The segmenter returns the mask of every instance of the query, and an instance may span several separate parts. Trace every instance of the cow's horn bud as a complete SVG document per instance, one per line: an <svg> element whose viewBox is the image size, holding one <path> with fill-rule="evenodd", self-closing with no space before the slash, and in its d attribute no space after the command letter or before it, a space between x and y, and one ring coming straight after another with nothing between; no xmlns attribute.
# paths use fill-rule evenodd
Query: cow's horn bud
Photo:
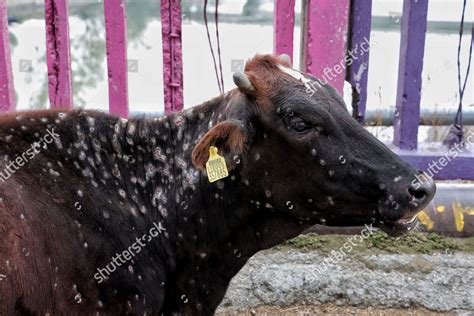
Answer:
<svg viewBox="0 0 474 316"><path fill-rule="evenodd" d="M291 59L289 55L287 54L282 54L279 56L281 60L282 60L290 65L291 65Z"/></svg>
<svg viewBox="0 0 474 316"><path fill-rule="evenodd" d="M237 87L244 91L254 91L254 88L247 75L241 72L237 72L233 74L233 80Z"/></svg>

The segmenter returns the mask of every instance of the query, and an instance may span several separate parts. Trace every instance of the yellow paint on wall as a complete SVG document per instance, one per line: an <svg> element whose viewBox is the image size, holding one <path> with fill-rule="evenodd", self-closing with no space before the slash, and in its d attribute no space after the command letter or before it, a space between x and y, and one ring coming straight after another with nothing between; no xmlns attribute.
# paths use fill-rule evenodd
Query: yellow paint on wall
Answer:
<svg viewBox="0 0 474 316"><path fill-rule="evenodd" d="M417 214L417 217L422 224L429 230L432 230L434 226L434 221L432 220L431 219L425 211L422 211Z"/></svg>
<svg viewBox="0 0 474 316"><path fill-rule="evenodd" d="M439 205L436 207L436 211L439 213L441 213L445 212L445 208L446 209L444 205Z"/></svg>
<svg viewBox="0 0 474 316"><path fill-rule="evenodd" d="M474 215L474 208L464 207L461 204L459 200L458 200L454 202L453 202L452 206L454 218L456 229L459 232L463 231L465 223L464 220L464 216L465 214L470 215Z"/></svg>

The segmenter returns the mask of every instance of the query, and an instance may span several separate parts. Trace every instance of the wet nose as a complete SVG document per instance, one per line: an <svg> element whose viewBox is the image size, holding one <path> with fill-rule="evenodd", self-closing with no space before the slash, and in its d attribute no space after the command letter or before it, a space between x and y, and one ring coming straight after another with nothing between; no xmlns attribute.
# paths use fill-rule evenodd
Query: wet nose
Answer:
<svg viewBox="0 0 474 316"><path fill-rule="evenodd" d="M419 209L425 207L433 198L436 192L436 185L433 179L421 171L420 174L416 177L416 181L412 182L408 190L410 195L412 196L412 202L417 205Z"/></svg>

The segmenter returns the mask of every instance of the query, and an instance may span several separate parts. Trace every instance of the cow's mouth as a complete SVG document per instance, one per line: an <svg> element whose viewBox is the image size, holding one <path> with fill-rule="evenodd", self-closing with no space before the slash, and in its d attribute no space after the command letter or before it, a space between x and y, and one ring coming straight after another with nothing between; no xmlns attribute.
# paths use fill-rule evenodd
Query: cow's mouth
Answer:
<svg viewBox="0 0 474 316"><path fill-rule="evenodd" d="M352 227L368 225L372 225L380 229L385 232L392 237L396 237L412 231L417 227L419 223L416 215L417 211L411 210L408 214L412 214L411 217L407 217L401 218L397 220L389 220L380 215L375 215L374 217L358 216L346 216L342 217L330 216L326 217L324 223L319 223L326 226L347 227Z"/></svg>
<svg viewBox="0 0 474 316"><path fill-rule="evenodd" d="M416 215L415 215L411 218L405 219L401 219L394 222L380 221L377 226L389 235L389 236L396 237L413 230L417 227L418 223L419 223Z"/></svg>

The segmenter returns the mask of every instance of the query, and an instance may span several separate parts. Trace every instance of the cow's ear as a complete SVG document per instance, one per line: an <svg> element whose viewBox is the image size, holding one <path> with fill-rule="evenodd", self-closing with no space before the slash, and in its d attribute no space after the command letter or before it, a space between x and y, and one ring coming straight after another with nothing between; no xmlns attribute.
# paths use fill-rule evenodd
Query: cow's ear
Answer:
<svg viewBox="0 0 474 316"><path fill-rule="evenodd" d="M229 171L235 167L234 156L242 154L248 137L247 133L244 129L244 126L238 121L229 121L231 120L219 123L206 133L199 141L193 150L192 155L192 159L193 163L198 169L205 170L207 162L209 158L209 150L210 146L216 146L218 149L218 154L224 157Z"/></svg>

